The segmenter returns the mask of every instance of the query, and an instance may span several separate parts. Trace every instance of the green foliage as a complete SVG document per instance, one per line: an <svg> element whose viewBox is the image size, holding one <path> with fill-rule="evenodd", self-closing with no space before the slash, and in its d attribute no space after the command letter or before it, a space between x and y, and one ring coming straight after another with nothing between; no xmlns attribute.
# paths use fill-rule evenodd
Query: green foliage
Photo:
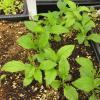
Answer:
<svg viewBox="0 0 100 100"><path fill-rule="evenodd" d="M100 34L93 33L91 34L86 38L89 40L91 40L97 43L100 43Z"/></svg>
<svg viewBox="0 0 100 100"><path fill-rule="evenodd" d="M24 35L19 38L18 37L17 43L21 46L26 49L34 49L35 47L34 43L33 42L33 35L31 34L26 34L28 35Z"/></svg>
<svg viewBox="0 0 100 100"><path fill-rule="evenodd" d="M93 94L92 94L89 99L90 100L97 100L97 97Z"/></svg>
<svg viewBox="0 0 100 100"><path fill-rule="evenodd" d="M1 70L3 71L12 72L16 72L25 70L25 64L21 63L23 62L17 61L11 61L7 63L6 63Z"/></svg>
<svg viewBox="0 0 100 100"><path fill-rule="evenodd" d="M78 79L74 82L73 81L73 85L79 89L80 89L86 92L89 92L94 89L94 82L92 78L88 77L82 77Z"/></svg>
<svg viewBox="0 0 100 100"><path fill-rule="evenodd" d="M41 70L49 70L55 67L56 65L56 63L50 60L43 60L45 61L41 62L40 67Z"/></svg>
<svg viewBox="0 0 100 100"><path fill-rule="evenodd" d="M74 49L74 45L66 45L64 46L58 50L57 54L58 60L62 58L68 58L72 53Z"/></svg>
<svg viewBox="0 0 100 100"><path fill-rule="evenodd" d="M55 62L57 61L57 55L53 49L51 48L47 48L45 49L44 50L46 59L49 59Z"/></svg>
<svg viewBox="0 0 100 100"><path fill-rule="evenodd" d="M93 22L88 14L88 12L90 12L89 8L88 8L84 6L80 6L80 7L70 0L65 0L63 1L59 0L57 4L57 5L60 10L61 11L57 11L51 12L38 14L36 17L38 17L33 21L25 21L25 24L26 28L31 32L26 35L21 36L17 41L17 43L21 46L26 49L30 49L35 50L35 54L28 57L29 63L23 64L22 62L16 61L12 61L5 64L2 68L3 71L14 72L22 71L25 75L25 77L23 81L23 85L26 86L30 85L34 79L35 80L38 81L41 85L45 80L47 87L48 85L57 90L63 87L64 95L68 100L78 100L78 94L76 90L81 90L88 93L92 91L92 92L100 86L100 80L99 76L96 72L96 70L91 60L87 58L82 57L76 58L76 62L80 65L79 71L80 73L80 77L74 81L72 79L71 70L71 66L68 59L72 54L74 50L75 46L76 45L70 44L72 45L65 45L56 50L53 50L51 44L52 41L60 41L63 37L64 36L71 36L73 32L74 29L78 32L76 36L77 41L78 39L79 44L86 43L84 44L88 43L88 40L91 40L95 42L100 43L100 36L99 34L95 34L93 33L87 36L87 34L94 26L95 28L95 23ZM96 97L93 94L90 98L90 100L91 100ZM42 20L41 18L42 15Z"/></svg>
<svg viewBox="0 0 100 100"><path fill-rule="evenodd" d="M36 80L40 83L42 83L42 74L41 70L37 69L36 68L34 75L35 80Z"/></svg>
<svg viewBox="0 0 100 100"><path fill-rule="evenodd" d="M96 70L94 69L92 61L89 59L87 59L83 57L80 57L76 59L77 63L81 65L80 70L79 68L80 72L80 76L82 77L86 77L87 76L93 78L94 78L94 77Z"/></svg>
<svg viewBox="0 0 100 100"><path fill-rule="evenodd" d="M2 74L4 75L0 75L0 81L6 78L6 75Z"/></svg>
<svg viewBox="0 0 100 100"><path fill-rule="evenodd" d="M75 88L71 86L67 86L67 84L64 88L64 96L69 100L78 100L78 94Z"/></svg>
<svg viewBox="0 0 100 100"><path fill-rule="evenodd" d="M22 10L23 8L23 3L21 1L17 0L0 0L0 8L1 12L3 9L3 12L6 14L4 15L14 14L14 15L19 11L17 10Z"/></svg>
<svg viewBox="0 0 100 100"><path fill-rule="evenodd" d="M68 75L70 70L70 66L69 62L65 59L62 58L59 62L59 72L60 76L63 80L67 80L66 79Z"/></svg>
<svg viewBox="0 0 100 100"><path fill-rule="evenodd" d="M45 76L46 84L48 85L52 83L55 79L57 75L57 71L54 69L49 70L45 71Z"/></svg>
<svg viewBox="0 0 100 100"><path fill-rule="evenodd" d="M73 85L79 89L84 91L88 93L89 92L94 90L94 89L99 87L100 85L100 78L97 78L96 70L94 68L92 61L90 59L82 57L80 57L76 59L77 63L81 65L80 70L79 68L80 74L80 78L79 78L72 83Z"/></svg>
<svg viewBox="0 0 100 100"><path fill-rule="evenodd" d="M51 87L55 89L55 90L59 89L61 85L61 81L57 80L55 80L51 83Z"/></svg>

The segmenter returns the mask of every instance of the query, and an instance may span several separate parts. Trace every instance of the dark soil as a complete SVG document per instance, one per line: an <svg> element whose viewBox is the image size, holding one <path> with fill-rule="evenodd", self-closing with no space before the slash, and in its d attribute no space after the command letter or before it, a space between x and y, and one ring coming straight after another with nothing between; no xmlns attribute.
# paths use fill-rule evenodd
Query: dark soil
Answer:
<svg viewBox="0 0 100 100"><path fill-rule="evenodd" d="M35 82L33 82L30 86L26 88L25 86L24 88L22 83L23 75L21 74L11 74L7 73L7 75L6 79L1 81L0 92L0 100L57 100L59 97L58 93L52 89L48 88L45 88L45 87L41 85L41 86ZM23 23L21 22L0 22L0 66L1 66L5 63L12 60L22 60L23 62L27 62L27 59L28 55L32 53L33 54L34 52L27 50L25 50L16 44L16 42L17 38L24 34L28 32L25 27ZM0 75L4 73L5 72L0 72Z"/></svg>
<svg viewBox="0 0 100 100"><path fill-rule="evenodd" d="M0 100L64 100L66 99L62 96L63 91L61 89L60 92L56 91L55 91L49 87L47 88L42 85L40 85L36 82L33 82L30 86L26 87L23 87L22 81L23 77L23 74L11 74L7 73L7 78L1 81L0 96ZM33 54L35 53L30 50L25 50L16 44L16 39L22 35L28 32L24 26L22 22L0 22L0 64L1 66L8 61L13 60L22 60L23 62L27 62L27 58L29 54ZM64 36L64 38L61 42L57 42L59 43L53 41L52 47L55 49L57 49L66 44L70 44L74 43L75 45L75 49L72 56L69 59L69 61L71 65L71 69L70 73L72 74L72 81L78 78L79 77L79 73L78 68L79 70L79 65L75 62L75 58L79 56L87 57L91 59L93 61L96 68L99 68L100 66L97 60L94 52L92 47L87 47L83 45L79 45L75 39L75 33L74 31L72 37L68 37ZM87 95L81 91L79 91L79 100L88 100L88 96L90 95ZM0 73L1 74L3 74L3 72ZM100 30L99 31L100 33ZM69 83L70 85L70 82Z"/></svg>

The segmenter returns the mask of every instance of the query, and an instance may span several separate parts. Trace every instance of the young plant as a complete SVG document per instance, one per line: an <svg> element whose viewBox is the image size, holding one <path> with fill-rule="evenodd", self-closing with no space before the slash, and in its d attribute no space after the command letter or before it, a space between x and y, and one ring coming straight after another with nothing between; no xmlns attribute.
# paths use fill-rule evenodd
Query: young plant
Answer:
<svg viewBox="0 0 100 100"><path fill-rule="evenodd" d="M0 10L4 12L6 16L7 15L11 14L15 14L19 11L17 10L22 10L23 8L23 3L21 1L17 0L0 0Z"/></svg>
<svg viewBox="0 0 100 100"><path fill-rule="evenodd" d="M92 95L91 95L89 100L97 100L97 99L95 94L97 89L98 90L100 91L100 87L99 89L100 83L100 79L99 75L98 77L99 73L96 73L96 69L95 69L91 60L87 58L81 57L77 58L76 60L79 65L81 65L80 70L79 68L80 74L80 78L79 78L72 83L74 86L80 90L84 91L84 92L88 93L92 92Z"/></svg>
<svg viewBox="0 0 100 100"><path fill-rule="evenodd" d="M79 44L85 43L86 46L88 44L88 40L91 40L97 43L100 43L100 34L92 33L89 35L88 36L88 32L92 30L93 27L94 29L95 25L95 24L92 19L89 15L88 12L89 14L90 10L88 7L82 6L78 6L73 2L70 0L64 0L64 2L62 2L61 0L57 3L59 10L60 8L60 12L65 14L63 22L62 22L65 27L66 27L70 30L73 30L74 29L78 31L78 33L76 37L76 40L77 38Z"/></svg>

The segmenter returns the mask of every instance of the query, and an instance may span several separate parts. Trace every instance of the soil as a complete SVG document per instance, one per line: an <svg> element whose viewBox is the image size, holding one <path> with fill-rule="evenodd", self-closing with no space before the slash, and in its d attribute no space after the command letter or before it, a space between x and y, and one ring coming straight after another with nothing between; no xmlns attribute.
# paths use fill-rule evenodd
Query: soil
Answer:
<svg viewBox="0 0 100 100"><path fill-rule="evenodd" d="M1 81L0 94L0 100L65 100L64 96L63 98L62 90L58 91L60 92L54 90L49 87L46 88L44 85L40 85L36 82L35 81L30 85L27 87L23 87L22 80L24 75L19 73L15 74L6 73L7 75L5 79ZM24 22L6 22L2 21L1 23L0 21L0 66L1 66L5 63L11 60L22 60L23 62L27 62L27 59L28 55L33 54L34 54L34 52L30 50L26 50L22 48L16 44L16 40L22 35L27 33L28 31L25 27L23 23ZM68 37L68 39L65 35L64 38L61 42L52 42L52 47L55 49L57 49L66 44L70 44L74 43L75 45L75 49L72 56L69 58L70 66L71 64L71 69L70 73L72 74L72 81L78 78L79 77L79 73L78 68L79 70L79 65L75 62L75 58L78 56L88 57L89 58L94 62L94 66L97 68L99 68L100 67L100 63L97 60L94 52L92 47L89 46L87 47L83 45L79 45L75 39L75 33L74 31L72 37ZM86 94L81 91L79 91L79 100L88 100L89 95ZM3 74L5 72L0 72L0 74ZM99 31L100 33L100 30ZM70 85L70 82L69 83Z"/></svg>
<svg viewBox="0 0 100 100"><path fill-rule="evenodd" d="M57 92L50 88L45 88L42 84L41 86L35 82L34 82L29 86L27 87L23 87L22 81L23 77L23 75L19 73L17 74L11 74L7 73L7 75L6 79L1 81L0 92L0 100L58 100L59 97L58 92ZM35 53L30 50L25 50L16 44L16 40L22 35L27 33L28 32L25 27L23 23L21 22L8 22L2 21L4 22L0 22L0 66L4 65L4 63L5 63L12 60L22 60L23 62L27 62L27 59L28 55L32 53L32 54ZM4 74L4 72L0 72L0 75Z"/></svg>

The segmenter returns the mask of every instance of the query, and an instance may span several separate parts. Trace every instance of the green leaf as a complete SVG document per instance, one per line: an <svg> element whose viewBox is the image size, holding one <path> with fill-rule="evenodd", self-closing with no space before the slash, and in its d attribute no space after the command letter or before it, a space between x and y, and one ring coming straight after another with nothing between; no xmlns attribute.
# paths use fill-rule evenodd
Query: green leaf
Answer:
<svg viewBox="0 0 100 100"><path fill-rule="evenodd" d="M69 7L74 10L76 9L76 3L73 2L69 0L64 0L66 4L68 4Z"/></svg>
<svg viewBox="0 0 100 100"><path fill-rule="evenodd" d="M84 29L87 33L89 31L94 27L95 27L95 23L91 20L89 21L84 25Z"/></svg>
<svg viewBox="0 0 100 100"><path fill-rule="evenodd" d="M42 26L33 21L26 21L24 22L26 27L32 32L39 32L37 33L41 32L44 32L44 30Z"/></svg>
<svg viewBox="0 0 100 100"><path fill-rule="evenodd" d="M81 90L86 91L84 92L89 92L93 90L94 88L94 82L93 78L87 77L82 77L78 79L72 83L74 86Z"/></svg>
<svg viewBox="0 0 100 100"><path fill-rule="evenodd" d="M21 46L26 49L34 49L35 48L33 40L33 35L31 34L26 34L28 35L24 35L19 38L18 37L17 43Z"/></svg>
<svg viewBox="0 0 100 100"><path fill-rule="evenodd" d="M60 59L59 64L59 72L61 76L62 79L64 79L65 75L67 77L69 73L70 68L70 64L69 64L68 60L64 59Z"/></svg>
<svg viewBox="0 0 100 100"><path fill-rule="evenodd" d="M61 84L61 81L57 80L55 80L51 83L51 87L55 89L56 90L58 90Z"/></svg>
<svg viewBox="0 0 100 100"><path fill-rule="evenodd" d="M36 80L40 83L42 83L42 72L38 69L36 69L34 73L34 76L35 80Z"/></svg>
<svg viewBox="0 0 100 100"><path fill-rule="evenodd" d="M31 84L33 80L33 77L29 77L31 78L24 78L23 83L24 86L27 86Z"/></svg>
<svg viewBox="0 0 100 100"><path fill-rule="evenodd" d="M65 86L64 91L64 96L69 100L78 100L78 94L75 88L71 86Z"/></svg>
<svg viewBox="0 0 100 100"><path fill-rule="evenodd" d="M86 13L82 15L82 25L85 26L91 19L87 13Z"/></svg>
<svg viewBox="0 0 100 100"><path fill-rule="evenodd" d="M50 48L47 48L43 51L45 51L45 57L55 62L57 61L57 56L54 50Z"/></svg>
<svg viewBox="0 0 100 100"><path fill-rule="evenodd" d="M53 40L58 42L61 41L61 36L59 35L54 35L53 39L55 39Z"/></svg>
<svg viewBox="0 0 100 100"><path fill-rule="evenodd" d="M74 24L74 29L77 30L83 30L83 28L81 24L82 23L76 22Z"/></svg>
<svg viewBox="0 0 100 100"><path fill-rule="evenodd" d="M67 28L61 25L55 25L51 27L51 33L56 34L68 33L69 31Z"/></svg>
<svg viewBox="0 0 100 100"><path fill-rule="evenodd" d="M78 33L76 37L76 39L77 39L79 44L81 44L85 41L86 37L86 35L81 34L83 33Z"/></svg>
<svg viewBox="0 0 100 100"><path fill-rule="evenodd" d="M94 80L95 88L100 86L100 78L97 78Z"/></svg>
<svg viewBox="0 0 100 100"><path fill-rule="evenodd" d="M75 46L73 45L66 45L62 47L58 50L57 54L58 58L59 61L62 57L64 58L67 58L71 55L73 51Z"/></svg>
<svg viewBox="0 0 100 100"><path fill-rule="evenodd" d="M51 12L48 12L47 16L48 14L47 18L48 17L49 24L50 23L52 25L57 25L55 24L59 23L59 12L55 11Z"/></svg>
<svg viewBox="0 0 100 100"><path fill-rule="evenodd" d="M92 94L89 99L90 100L97 100L97 99L96 95Z"/></svg>
<svg viewBox="0 0 100 100"><path fill-rule="evenodd" d="M1 81L2 80L6 78L6 75L2 74L4 75L0 75L0 83Z"/></svg>
<svg viewBox="0 0 100 100"><path fill-rule="evenodd" d="M55 79L57 75L57 71L54 69L49 70L45 71L45 76L46 84L48 85L52 83Z"/></svg>
<svg viewBox="0 0 100 100"><path fill-rule="evenodd" d="M88 58L83 57L79 57L77 58L76 59L77 63L81 65L82 66L92 67L90 68L93 69L93 65L92 61Z"/></svg>
<svg viewBox="0 0 100 100"><path fill-rule="evenodd" d="M34 77L35 67L29 64L26 64L25 73L25 77L28 78L33 77L33 75Z"/></svg>
<svg viewBox="0 0 100 100"><path fill-rule="evenodd" d="M56 63L50 60L43 60L45 61L41 62L40 67L40 69L45 70L49 70L53 68L57 65Z"/></svg>
<svg viewBox="0 0 100 100"><path fill-rule="evenodd" d="M80 76L83 77L87 77L85 76L89 77L94 78L95 70L93 67L93 64L91 60L87 58L81 57L80 57L76 59L77 63L81 65L80 70L79 68L80 72Z"/></svg>
<svg viewBox="0 0 100 100"><path fill-rule="evenodd" d="M24 63L23 65L23 63L19 61L13 61L15 60L11 61L7 63L3 66L1 70L3 71L12 72L16 72L25 70L25 66L26 67Z"/></svg>
<svg viewBox="0 0 100 100"><path fill-rule="evenodd" d="M40 63L45 60L45 55L42 51L39 55L38 53L36 59L39 61L37 62L41 62Z"/></svg>
<svg viewBox="0 0 100 100"><path fill-rule="evenodd" d="M89 40L91 40L97 43L100 43L100 34L97 34L93 33L91 34L86 38Z"/></svg>
<svg viewBox="0 0 100 100"><path fill-rule="evenodd" d="M57 3L57 6L60 10L61 11L65 12L67 8L65 2L63 2L59 0Z"/></svg>
<svg viewBox="0 0 100 100"><path fill-rule="evenodd" d="M76 10L77 11L73 11L74 14L78 20L81 20L82 18L81 14Z"/></svg>
<svg viewBox="0 0 100 100"><path fill-rule="evenodd" d="M75 19L73 18L68 18L66 21L66 27L70 27L71 26L75 23Z"/></svg>
<svg viewBox="0 0 100 100"><path fill-rule="evenodd" d="M50 35L46 32L45 32L41 34L39 38L39 48L43 49L44 48L47 46L48 46L49 42L48 44L49 36ZM45 38L44 39L44 37L45 37Z"/></svg>
<svg viewBox="0 0 100 100"><path fill-rule="evenodd" d="M84 6L79 6L81 7L78 7L79 12L84 12L82 11L90 12L90 9L88 7Z"/></svg>

